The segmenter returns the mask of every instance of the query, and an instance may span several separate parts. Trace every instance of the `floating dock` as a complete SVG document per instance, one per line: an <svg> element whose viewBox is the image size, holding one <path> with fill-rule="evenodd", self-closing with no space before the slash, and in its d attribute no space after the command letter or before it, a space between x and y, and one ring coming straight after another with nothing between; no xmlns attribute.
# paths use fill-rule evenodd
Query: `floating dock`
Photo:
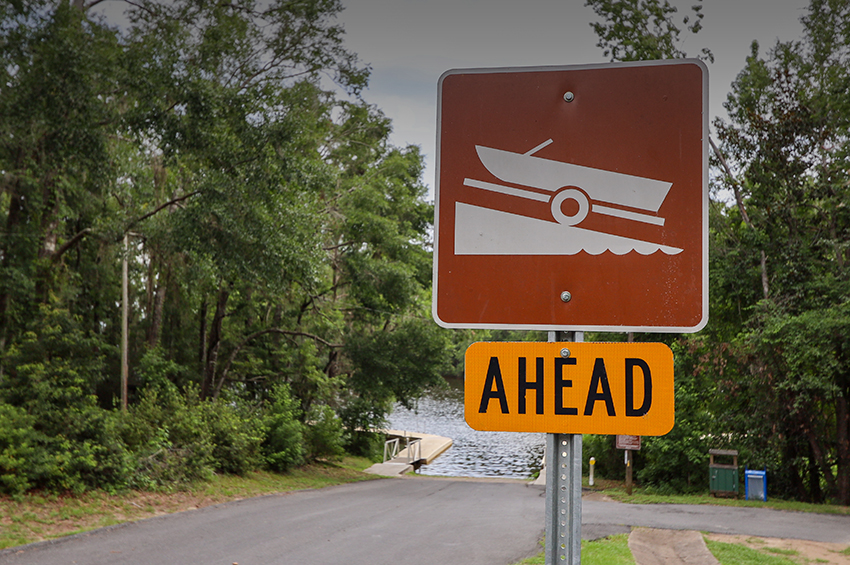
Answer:
<svg viewBox="0 0 850 565"><path fill-rule="evenodd" d="M382 463L373 465L365 471L369 473L388 476L399 476L414 470L422 464L429 464L441 454L451 447L453 442L450 438L429 434L399 430L381 430L391 439L397 438L407 446L402 449L392 458Z"/></svg>

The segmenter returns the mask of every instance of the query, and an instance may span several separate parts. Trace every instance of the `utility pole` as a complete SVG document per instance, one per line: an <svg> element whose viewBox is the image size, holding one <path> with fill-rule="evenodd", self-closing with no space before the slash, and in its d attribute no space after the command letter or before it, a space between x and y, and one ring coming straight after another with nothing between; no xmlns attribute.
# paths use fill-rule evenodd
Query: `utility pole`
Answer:
<svg viewBox="0 0 850 565"><path fill-rule="evenodd" d="M122 268L122 322L121 345L121 405L122 411L126 411L128 406L128 376L129 372L128 351L128 338L129 326L128 273L129 233L125 233L123 241Z"/></svg>
<svg viewBox="0 0 850 565"><path fill-rule="evenodd" d="M128 277L130 249L130 236L141 237L141 234L130 232L125 232L123 240L122 267L122 317L121 340L121 407L123 411L127 410L128 404L129 350L128 344L129 340L129 282Z"/></svg>

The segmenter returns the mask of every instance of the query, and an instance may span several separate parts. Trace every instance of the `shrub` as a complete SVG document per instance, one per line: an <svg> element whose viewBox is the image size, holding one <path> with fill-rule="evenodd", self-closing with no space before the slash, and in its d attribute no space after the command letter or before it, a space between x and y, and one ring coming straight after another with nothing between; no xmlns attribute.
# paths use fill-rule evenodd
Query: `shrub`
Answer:
<svg viewBox="0 0 850 565"><path fill-rule="evenodd" d="M29 488L80 492L90 488L119 488L125 485L132 468L129 455L118 433L112 413L99 407L94 393L96 385L104 379L104 357L111 348L99 335L81 330L78 318L51 303L40 306L28 324L28 330L11 343L4 360L9 371L0 388L0 402L6 402L0 416L0 450L3 460L3 490L16 493Z"/></svg>
<svg viewBox="0 0 850 565"><path fill-rule="evenodd" d="M136 472L131 486L148 489L169 488L176 484L211 478L214 469L213 442L210 432L205 424L196 389L191 388L183 395L172 389L144 389L139 404L130 407L122 428L122 437L134 455Z"/></svg>
<svg viewBox="0 0 850 565"><path fill-rule="evenodd" d="M286 472L292 468L302 464L305 458L303 426L298 419L298 401L291 396L288 385L278 385L272 391L271 402L266 413L264 425L265 435L262 446L267 465L272 470L280 472Z"/></svg>
<svg viewBox="0 0 850 565"><path fill-rule="evenodd" d="M42 442L44 437L33 429L34 418L21 409L4 403L0 403L0 492L13 495L23 493L33 485L30 481L33 474L33 466L38 449L38 444Z"/></svg>
<svg viewBox="0 0 850 565"><path fill-rule="evenodd" d="M351 396L339 414L345 429L344 438L344 450L351 454L368 458L373 461L380 461L382 457L384 435L373 431L387 427L385 415L391 410L391 402L374 402L355 396Z"/></svg>
<svg viewBox="0 0 850 565"><path fill-rule="evenodd" d="M165 354L161 347L155 347L146 349L139 361L137 372L138 379L142 384L145 389L153 389L174 392L178 389L173 381L184 372L184 368L178 364L166 358Z"/></svg>
<svg viewBox="0 0 850 565"><path fill-rule="evenodd" d="M89 488L101 488L109 491L127 486L133 467L132 458L120 436L120 413L102 409L96 406L84 404L78 407L64 411L68 431L58 436L59 443L63 449L55 451L62 460L61 472L63 476L58 484L50 485L60 489L80 492Z"/></svg>
<svg viewBox="0 0 850 565"><path fill-rule="evenodd" d="M90 488L116 489L126 486L132 471L132 460L119 436L113 414L94 406L84 406L64 411L66 426L60 433L48 433L39 427L38 419L21 408L0 402L0 492L8 494L20 494L32 488L40 488L52 491L82 492Z"/></svg>
<svg viewBox="0 0 850 565"><path fill-rule="evenodd" d="M312 409L308 418L309 424L305 427L307 459L311 461L320 458L332 460L338 460L344 455L345 451L343 447L343 427L340 419L328 405Z"/></svg>
<svg viewBox="0 0 850 565"><path fill-rule="evenodd" d="M584 435L582 441L583 472L586 476L589 472L589 457L595 457L595 474L596 478L623 479L625 474L624 459L622 451L615 449L615 437L610 435Z"/></svg>
<svg viewBox="0 0 850 565"><path fill-rule="evenodd" d="M243 405L218 398L211 401L202 402L200 407L203 422L208 430L212 444L212 459L215 470L231 474L243 474L261 465L262 460L260 449L263 438L261 427L256 416L252 414Z"/></svg>

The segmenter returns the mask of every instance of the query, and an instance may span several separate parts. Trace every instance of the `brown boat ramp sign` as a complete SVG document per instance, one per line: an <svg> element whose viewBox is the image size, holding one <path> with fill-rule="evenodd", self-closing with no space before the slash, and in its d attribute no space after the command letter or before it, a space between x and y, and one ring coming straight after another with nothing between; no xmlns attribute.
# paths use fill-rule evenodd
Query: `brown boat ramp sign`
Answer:
<svg viewBox="0 0 850 565"><path fill-rule="evenodd" d="M707 323L707 68L697 60L677 60L588 66L455 70L444 73L439 82L435 261L433 314L438 323L446 327L623 331L697 331Z"/></svg>

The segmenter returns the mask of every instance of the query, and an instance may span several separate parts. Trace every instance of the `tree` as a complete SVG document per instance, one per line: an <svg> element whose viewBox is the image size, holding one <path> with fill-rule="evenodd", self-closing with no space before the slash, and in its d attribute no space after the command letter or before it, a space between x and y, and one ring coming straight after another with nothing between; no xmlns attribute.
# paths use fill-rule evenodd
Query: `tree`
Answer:
<svg viewBox="0 0 850 565"><path fill-rule="evenodd" d="M98 265L98 246L80 247L96 228L107 232L111 227L106 203L115 178L112 154L116 133L117 105L107 99L119 81L118 44L116 36L101 26L89 24L80 12L62 1L52 10L40 9L39 4L13 4L4 8L4 24L0 29L0 82L0 129L4 132L0 146L0 200L3 230L0 247L0 356L21 332L32 312L38 312L38 304L46 303L51 292L75 294L75 289L87 283L77 278L65 260L74 252L73 262L88 271L91 283L109 274L109 267ZM96 319L102 312L89 311Z"/></svg>
<svg viewBox="0 0 850 565"><path fill-rule="evenodd" d="M756 43L726 102L731 123L715 122L723 151L730 161L726 174L736 171L738 189L750 220L743 225L734 223L746 212L739 205L737 214L729 213L718 246L752 266L761 261L764 282L762 295L746 304L749 312L737 341L738 376L731 384L737 409L751 420L774 421L774 429L764 431L765 445L778 446L781 455L776 473L803 497L820 500L822 489L844 504L850 504L850 382L847 364L847 327L846 306L850 292L847 267L850 218L845 204L850 197L847 171L849 108L845 94L849 84L850 40L845 23L850 15L850 2L813 0L804 19L804 38L795 42L778 42L763 59ZM762 386L755 388L742 381L753 379ZM738 423L737 431L742 434L749 432ZM738 276L727 272L723 278Z"/></svg>
<svg viewBox="0 0 850 565"><path fill-rule="evenodd" d="M733 441L754 465L767 465L781 489L815 501L830 495L845 504L850 503L850 427L846 327L848 236L847 192L848 88L848 2L840 0L813 0L803 21L805 34L799 42L778 42L763 59L756 43L726 102L731 122L714 121L720 144L714 144L715 188L730 188L735 202L714 199L711 212L711 318L702 335L684 339L693 345L682 350L700 353L692 361L688 382L702 382L697 390L716 391L718 402L703 394L686 418L707 410L715 422L706 433ZM679 32L670 17L674 10L666 2L616 6L601 2L588 2L607 17L607 25L595 24L602 46L616 59L684 56L675 43Z"/></svg>
<svg viewBox="0 0 850 565"><path fill-rule="evenodd" d="M96 14L99 1L26 0L0 6L0 125L0 220L4 226L0 243L0 381L2 400L29 412L11 420L25 423L40 404L57 423L76 408L42 401L49 382L57 387L50 395L102 416L117 392L121 259L129 258L131 392L151 415L165 399L192 412L195 396L212 401L202 424L229 430L228 406L265 406L286 386L303 421L320 414L323 428L311 453L335 452L336 424L327 407L358 417L357 410L380 421L394 398L406 399L433 382L442 358L443 335L423 312L430 282L429 237L431 210L421 178L423 163L418 148L389 146L390 120L360 97L370 70L343 46L338 0L213 1L209 0L138 0L123 2L128 23L118 29ZM53 338L58 321L73 330L64 341ZM369 380L387 367L416 369L410 373L385 375ZM158 446L145 439L132 445L155 451ZM364 360L355 353L371 347L372 358ZM177 387L186 391L186 401L177 400ZM234 460L240 470L251 457ZM38 355L54 363L36 365Z"/></svg>
<svg viewBox="0 0 850 565"><path fill-rule="evenodd" d="M597 15L605 21L591 23L592 28L599 38L597 45L611 61L633 61L678 58L684 58L687 54L678 46L681 30L673 19L678 9L667 0L588 0L584 5L592 7ZM696 0L699 2L692 6L693 20L689 14L682 18L682 23L689 32L696 34L702 29L702 0ZM699 57L713 62L713 55L708 49L703 48Z"/></svg>
<svg viewBox="0 0 850 565"><path fill-rule="evenodd" d="M638 340L649 339L670 343L676 357L675 380L676 424L667 436L646 438L635 467L638 479L647 484L680 491L699 490L709 448L723 439L713 437L712 413L715 384L701 370L701 362L712 344L693 336L661 335L631 336ZM688 56L680 46L681 24L693 35L701 30L703 17L701 3L691 6L692 14L684 16L679 25L674 19L678 9L667 0L631 0L627 1L587 0L586 5L591 6L602 21L590 24L599 38L597 45L613 61L632 61L683 58ZM609 451L600 458L603 464L618 460L613 455L613 442L594 438L589 442ZM702 49L699 57L713 62L713 54L707 49ZM710 316L707 331L711 331L714 319Z"/></svg>

